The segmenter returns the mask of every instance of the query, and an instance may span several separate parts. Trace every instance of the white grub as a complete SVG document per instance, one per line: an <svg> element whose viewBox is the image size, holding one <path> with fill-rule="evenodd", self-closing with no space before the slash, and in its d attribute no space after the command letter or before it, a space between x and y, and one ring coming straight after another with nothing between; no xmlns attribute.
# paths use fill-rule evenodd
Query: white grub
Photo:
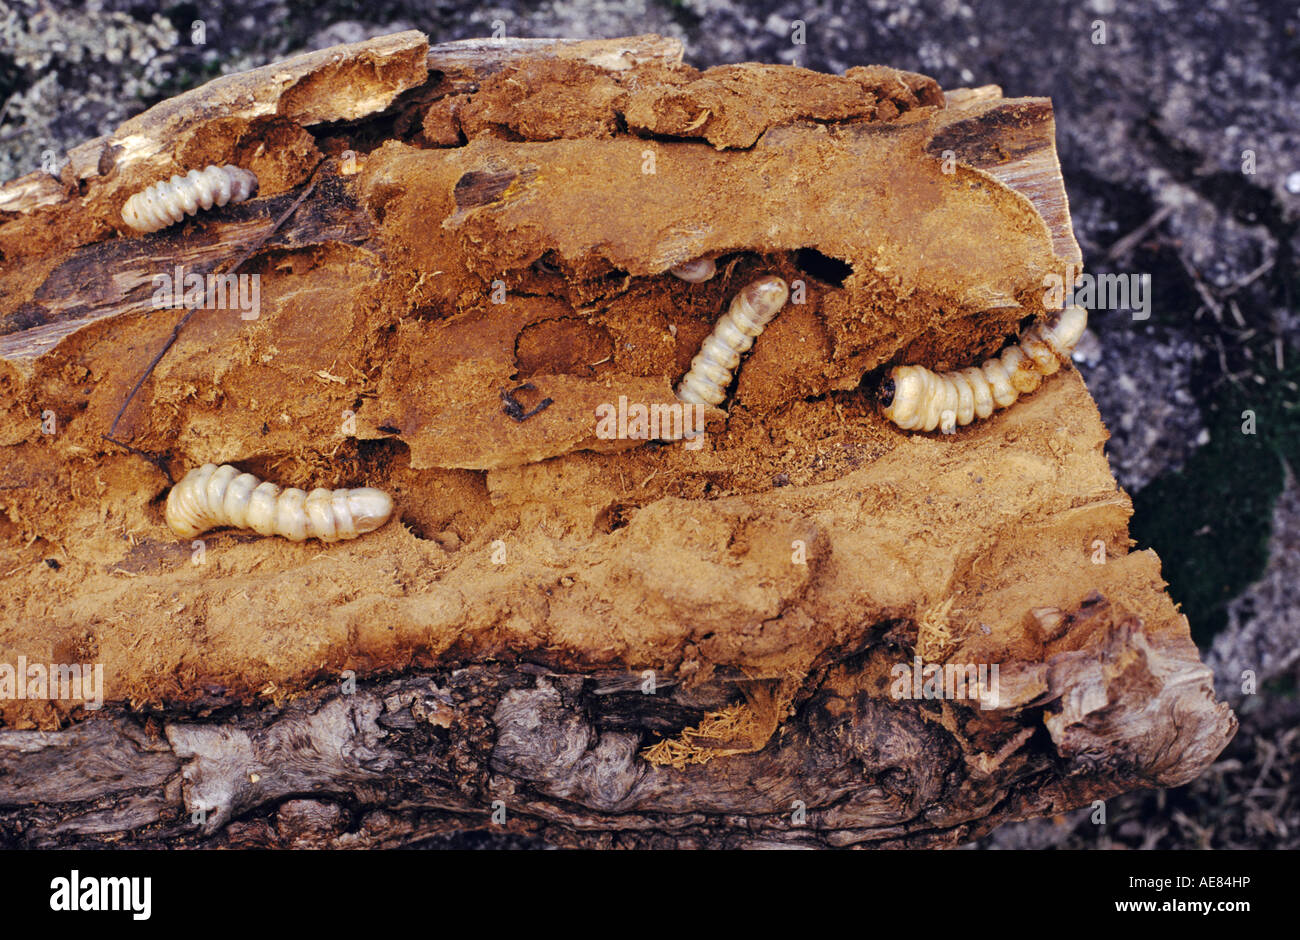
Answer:
<svg viewBox="0 0 1300 940"><path fill-rule="evenodd" d="M676 389L677 398L688 403L716 406L722 402L743 354L748 351L766 326L784 306L789 296L788 284L780 277L768 275L749 283L735 297L692 361L690 369Z"/></svg>
<svg viewBox="0 0 1300 940"><path fill-rule="evenodd" d="M1053 375L1070 356L1087 324L1087 310L1074 306L1065 309L1049 323L1032 325L1017 342L979 366L939 374L920 366L901 366L891 369L882 388L881 398L884 415L904 430L934 431L939 426L948 434L956 429L943 421L950 412L957 425L964 426L977 419L987 418L995 409L1009 407L1021 395L1035 391L1044 376Z"/></svg>
<svg viewBox="0 0 1300 940"><path fill-rule="evenodd" d="M681 279L690 283L701 283L714 277L716 273L716 262L710 258L700 258L670 268L670 273Z"/></svg>
<svg viewBox="0 0 1300 940"><path fill-rule="evenodd" d="M129 198L121 210L122 220L134 230L145 233L157 231L180 221L187 215L194 215L198 210L244 201L257 192L258 177L251 171L230 165L220 166L210 165L202 170L191 170L184 176L173 175L169 180L157 182Z"/></svg>
<svg viewBox="0 0 1300 940"><path fill-rule="evenodd" d="M318 488L309 492L295 488L284 489L230 466L208 463L192 470L171 490L166 503L165 515L168 526L180 537L191 538L210 529L227 526L251 529L265 536L278 535L296 542L316 537L325 542L356 538L383 525L392 514L392 499L383 491L369 487L331 490Z"/></svg>

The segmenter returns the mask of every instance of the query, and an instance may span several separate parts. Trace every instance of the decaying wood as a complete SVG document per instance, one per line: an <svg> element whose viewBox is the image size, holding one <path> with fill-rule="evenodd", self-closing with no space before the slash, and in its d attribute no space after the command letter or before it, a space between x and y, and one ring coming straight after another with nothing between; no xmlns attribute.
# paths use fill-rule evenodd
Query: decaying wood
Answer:
<svg viewBox="0 0 1300 940"><path fill-rule="evenodd" d="M0 700L0 835L11 844L390 846L495 825L561 845L954 845L1007 821L1193 777L1222 749L1235 727L1162 584L1153 552L1128 553L1128 504L1101 454L1106 433L1078 375L1068 368L1008 410L949 437L902 435L878 414L873 382L891 362L947 369L978 362L1042 309L1043 280L1078 262L1046 99L1004 99L995 87L944 94L930 78L873 65L838 76L757 64L696 71L667 39L483 41L435 46L411 31L223 78L163 104L73 152L59 180L35 173L0 189L0 662L103 663L107 706L97 713L69 701ZM211 460L304 486L378 485L395 495L400 521L345 546L292 545L217 532L196 549L162 526L163 472L101 439L135 382L148 373L117 434L179 472ZM598 437L592 415L602 403L673 401L672 387L733 293L763 272L804 288L761 336L701 449ZM259 173L259 197L145 237L129 232L117 214L130 192L188 166L231 162ZM253 248L240 272L260 277L260 311L200 308L150 374L148 365L186 311L155 306L157 275L220 273ZM927 664L999 666L996 699L899 698L891 684L919 658ZM720 259L715 279L688 285L667 271L703 255Z"/></svg>
<svg viewBox="0 0 1300 940"><path fill-rule="evenodd" d="M820 671L810 699L771 745L759 752L717 760L682 771L655 769L637 756L645 734L704 714L694 697L669 684L647 696L642 678L562 674L531 664L483 666L383 682L347 693L327 689L302 696L290 705L248 712L235 722L173 722L152 730L124 712L90 719L61 734L0 731L0 832L8 843L30 847L104 843L358 848L408 845L451 830L496 829L560 844L594 847L950 846L971 840L1005 819L1048 813L1137 786L1173 786L1187 781L1187 760L1209 762L1217 752L1214 721L1177 690L1181 684L1203 685L1209 672L1183 651L1148 643L1132 619L1111 630L1121 615L1096 597L1070 616L1070 630L1105 629L1111 636L1100 662L1090 653L1064 653L1019 674L986 742L969 740L960 710L892 707L873 693L873 674L907 639L885 631L874 648ZM1014 719L1034 709L1063 708L1045 721L1055 752L1025 747L1038 730ZM1129 708L1152 713L1150 724L1120 718Z"/></svg>

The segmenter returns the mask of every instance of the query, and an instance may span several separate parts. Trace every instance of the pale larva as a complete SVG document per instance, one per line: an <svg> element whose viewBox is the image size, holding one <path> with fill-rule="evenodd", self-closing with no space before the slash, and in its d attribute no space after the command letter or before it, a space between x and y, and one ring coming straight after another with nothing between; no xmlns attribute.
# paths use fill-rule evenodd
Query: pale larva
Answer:
<svg viewBox="0 0 1300 940"><path fill-rule="evenodd" d="M385 492L370 487L332 490L318 488L308 492L295 488L284 489L230 466L209 463L191 470L171 491L166 502L165 518L170 528L178 535L189 538L216 527L250 528L262 535L279 535L295 542L315 537L327 542L354 538L383 526L391 514L394 503Z"/></svg>
<svg viewBox="0 0 1300 940"><path fill-rule="evenodd" d="M201 171L192 169L184 176L173 175L170 180L158 182L130 197L122 208L121 216L128 226L140 232L153 232L182 220L186 214L194 214L199 210L246 200L258 190L258 177L251 171L230 165L220 166L210 165Z"/></svg>
<svg viewBox="0 0 1300 940"><path fill-rule="evenodd" d="M948 434L978 418L986 418L997 408L1009 407L1020 395L1035 391L1044 376L1054 374L1069 357L1087 325L1087 313L1082 307L1072 306L1064 309L1048 324L1033 324L1016 343L1006 348L999 356L985 361L983 365L939 374L920 366L901 366L891 369L881 388L881 401L884 415L904 430L931 431L938 427Z"/></svg>
<svg viewBox="0 0 1300 940"><path fill-rule="evenodd" d="M670 273L689 283L700 283L711 279L716 274L716 262L710 258L700 258L670 268Z"/></svg>
<svg viewBox="0 0 1300 940"><path fill-rule="evenodd" d="M716 405L722 402L743 353L751 348L755 339L786 303L789 293L787 283L778 276L768 275L751 282L739 292L693 359L690 369L677 387L676 396L686 403Z"/></svg>

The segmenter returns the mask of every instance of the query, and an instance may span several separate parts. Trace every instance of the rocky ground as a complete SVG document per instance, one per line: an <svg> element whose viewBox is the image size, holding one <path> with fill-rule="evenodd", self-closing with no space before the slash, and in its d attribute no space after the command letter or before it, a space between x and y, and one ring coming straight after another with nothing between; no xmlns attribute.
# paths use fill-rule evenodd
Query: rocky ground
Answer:
<svg viewBox="0 0 1300 940"><path fill-rule="evenodd" d="M1079 242L1091 272L1150 275L1150 310L1098 310L1079 365L1113 435L1107 451L1117 478L1135 497L1134 538L1160 551L1174 598L1182 602L1223 694L1239 709L1242 731L1210 772L1181 790L1136 793L1111 801L1104 826L1088 810L1000 829L981 846L1151 847L1300 846L1296 677L1300 667L1300 494L1292 474L1300 447L1300 327L1296 275L1300 252L1300 11L1280 0L1243 8L1229 0L1157 0L1132 10L1113 1L964 3L948 0L897 0L864 3L707 0L558 0L517 11L514 4L329 0L307 8L280 0L229 0L214 17L188 1L0 2L0 180L58 162L66 148L108 130L149 105L213 77L307 50L413 27L440 41L486 35L595 37L654 32L683 40L689 62L700 67L741 60L790 63L838 73L855 64L878 62L930 74L945 87L997 83L1010 95L1049 95L1055 102L1060 150Z"/></svg>

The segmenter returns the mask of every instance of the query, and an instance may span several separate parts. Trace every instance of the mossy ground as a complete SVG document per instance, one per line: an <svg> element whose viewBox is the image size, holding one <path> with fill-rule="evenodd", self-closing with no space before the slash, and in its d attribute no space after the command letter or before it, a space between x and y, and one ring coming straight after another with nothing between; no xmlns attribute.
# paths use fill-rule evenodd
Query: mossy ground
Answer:
<svg viewBox="0 0 1300 940"><path fill-rule="evenodd" d="M1178 471L1160 477L1135 495L1131 533L1140 548L1155 548L1161 556L1171 594L1189 618L1194 639L1203 648L1226 623L1226 604L1262 574L1266 565L1275 503L1285 484L1286 465L1300 467L1300 365L1293 362L1282 369L1266 368L1242 385L1225 382L1218 397L1204 408L1204 418L1212 438ZM1254 415L1252 434L1248 412Z"/></svg>

